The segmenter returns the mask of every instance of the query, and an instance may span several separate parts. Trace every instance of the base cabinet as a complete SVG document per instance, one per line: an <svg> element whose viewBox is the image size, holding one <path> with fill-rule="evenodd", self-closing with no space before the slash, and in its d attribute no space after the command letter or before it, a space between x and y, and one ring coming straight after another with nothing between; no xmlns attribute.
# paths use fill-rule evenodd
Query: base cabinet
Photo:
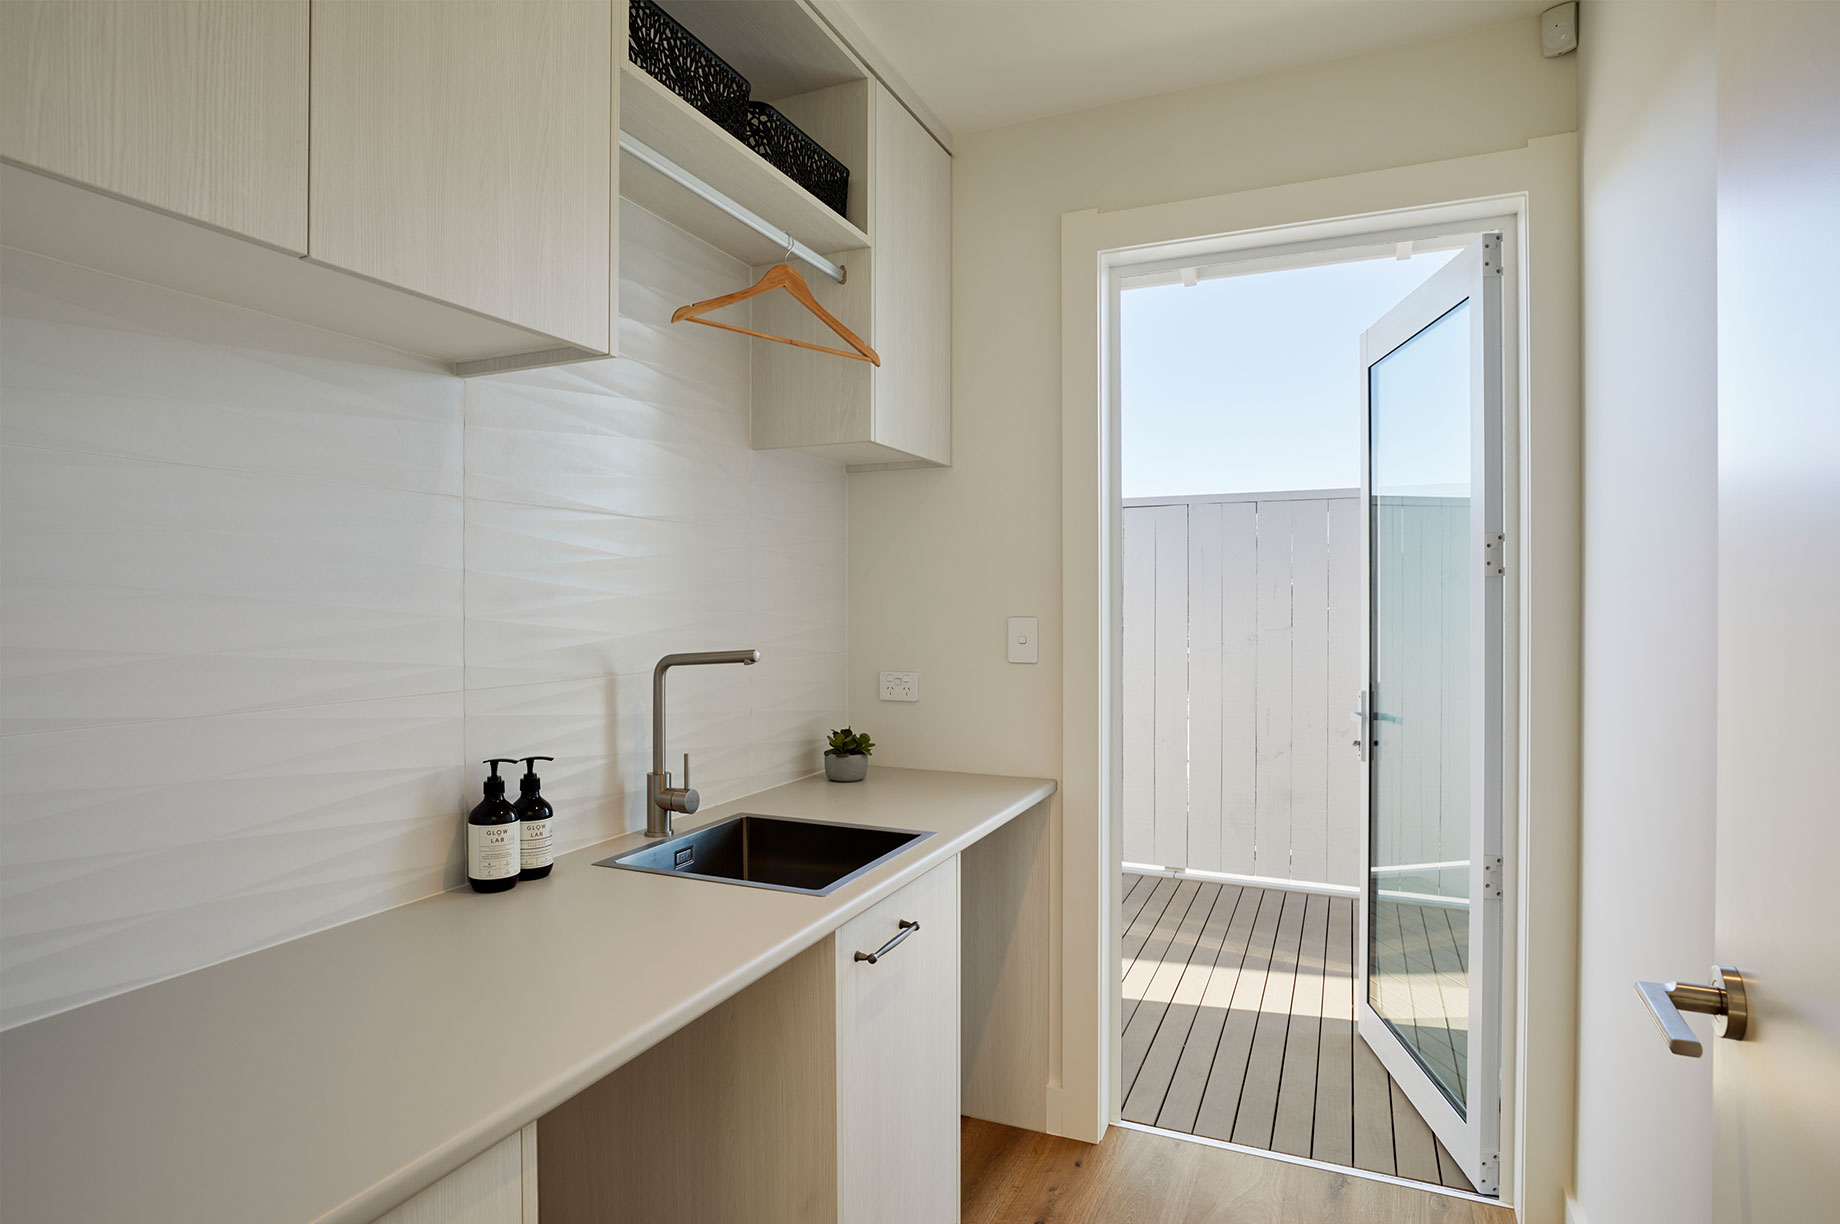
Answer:
<svg viewBox="0 0 1840 1224"><path fill-rule="evenodd" d="M537 1174L536 1157L537 1129L534 1123L513 1134L378 1219L375 1224L537 1224Z"/></svg>
<svg viewBox="0 0 1840 1224"><path fill-rule="evenodd" d="M853 1224L935 1224L958 1219L960 1130L959 1009L959 872L956 858L844 925L835 936L837 1044L838 1217Z"/></svg>
<svg viewBox="0 0 1840 1224"><path fill-rule="evenodd" d="M714 1220L745 1220L762 1224L952 1224L959 1211L959 864L954 857L853 919L827 938L540 1119L540 1171L544 1224L706 1224Z"/></svg>

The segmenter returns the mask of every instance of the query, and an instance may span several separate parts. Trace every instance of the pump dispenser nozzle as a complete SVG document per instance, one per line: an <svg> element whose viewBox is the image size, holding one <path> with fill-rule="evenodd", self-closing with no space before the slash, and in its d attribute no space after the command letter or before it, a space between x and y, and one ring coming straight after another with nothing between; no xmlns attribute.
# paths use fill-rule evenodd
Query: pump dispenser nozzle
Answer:
<svg viewBox="0 0 1840 1224"><path fill-rule="evenodd" d="M505 780L498 775L498 766L502 764L514 764L519 762L519 758L495 758L482 761L491 767L491 775L486 779L484 789L487 797L502 797L506 791Z"/></svg>
<svg viewBox="0 0 1840 1224"><path fill-rule="evenodd" d="M536 793L540 788L540 779L534 771L534 763L538 761L553 761L554 757L546 756L532 756L519 759L526 765L526 772L520 780L520 793L525 795Z"/></svg>

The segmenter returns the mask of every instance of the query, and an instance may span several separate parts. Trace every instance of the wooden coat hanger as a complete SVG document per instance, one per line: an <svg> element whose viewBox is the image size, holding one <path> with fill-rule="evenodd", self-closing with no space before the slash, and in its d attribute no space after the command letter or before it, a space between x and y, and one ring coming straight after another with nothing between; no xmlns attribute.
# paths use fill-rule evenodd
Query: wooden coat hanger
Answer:
<svg viewBox="0 0 1840 1224"><path fill-rule="evenodd" d="M672 316L672 322L688 321L810 350L868 362L879 367L881 362L878 354L822 306L798 271L784 263L771 267L757 283L746 289L679 308ZM854 351L830 347L750 329L700 316L769 291L775 288L784 288L832 331L849 344Z"/></svg>

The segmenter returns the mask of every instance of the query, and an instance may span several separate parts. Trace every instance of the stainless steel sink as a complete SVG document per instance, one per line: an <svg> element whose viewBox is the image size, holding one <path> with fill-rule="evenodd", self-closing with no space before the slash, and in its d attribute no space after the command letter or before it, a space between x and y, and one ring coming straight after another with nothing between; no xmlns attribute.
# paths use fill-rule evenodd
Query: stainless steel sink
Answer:
<svg viewBox="0 0 1840 1224"><path fill-rule="evenodd" d="M746 813L599 861L595 865L824 896L933 834L929 832L829 823L788 817Z"/></svg>

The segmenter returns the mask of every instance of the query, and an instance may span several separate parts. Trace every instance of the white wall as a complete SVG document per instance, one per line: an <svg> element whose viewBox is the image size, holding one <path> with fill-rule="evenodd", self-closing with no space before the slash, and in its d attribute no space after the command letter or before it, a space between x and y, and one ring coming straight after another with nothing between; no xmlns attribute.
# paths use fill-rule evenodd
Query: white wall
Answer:
<svg viewBox="0 0 1840 1224"><path fill-rule="evenodd" d="M1714 22L1710 4L1591 3L1581 17L1580 112L1583 234L1585 542L1582 710L1580 988L1575 1215L1596 1224L1710 1221L1713 1061L1668 1055L1631 985L1636 978L1699 980L1713 959L1716 477Z"/></svg>
<svg viewBox="0 0 1840 1224"><path fill-rule="evenodd" d="M1572 132L1576 125L1575 65L1540 57L1535 22L1526 19L1448 39L971 135L959 141L954 166L954 466L946 470L865 473L850 477L850 718L876 735L879 758L895 764L1062 777L1061 231L1063 214L1079 210L1132 208L1522 147L1534 137ZM1040 617L1040 665L1007 665L1004 653L1004 617ZM876 700L875 674L888 668L920 671L922 701L900 706ZM1039 1117L1003 1119L1021 1125L1053 1126L1062 1074L1062 1014L1056 1006L1045 1037L1055 1057L1046 1110ZM1043 845L1039 870L1050 870L1061 854L1057 834Z"/></svg>
<svg viewBox="0 0 1840 1224"><path fill-rule="evenodd" d="M1058 776L1060 767L1060 218L1069 210L1132 207L1516 147L1532 137L1575 129L1575 87L1572 61L1542 59L1533 21L1517 21L1451 39L964 136L954 161L954 463L951 469L865 473L850 477L851 718L876 733L878 758L896 764ZM1005 616L1041 618L1041 665L1005 664ZM893 668L922 672L922 701L911 706L878 702L875 673Z"/></svg>
<svg viewBox="0 0 1840 1224"><path fill-rule="evenodd" d="M840 467L795 454L748 450L748 346L712 329L667 326L674 307L745 283L747 268L633 207L623 211L621 359L462 382L423 361L294 323L7 251L0 337L0 646L0 1023L8 1026L463 884L461 814L479 798L480 758L539 752L559 759L542 770L565 850L641 825L652 662L671 649L759 646L757 668L699 669L673 677L672 750L693 753L695 783L712 803L816 770L821 736L844 712L845 481Z"/></svg>

